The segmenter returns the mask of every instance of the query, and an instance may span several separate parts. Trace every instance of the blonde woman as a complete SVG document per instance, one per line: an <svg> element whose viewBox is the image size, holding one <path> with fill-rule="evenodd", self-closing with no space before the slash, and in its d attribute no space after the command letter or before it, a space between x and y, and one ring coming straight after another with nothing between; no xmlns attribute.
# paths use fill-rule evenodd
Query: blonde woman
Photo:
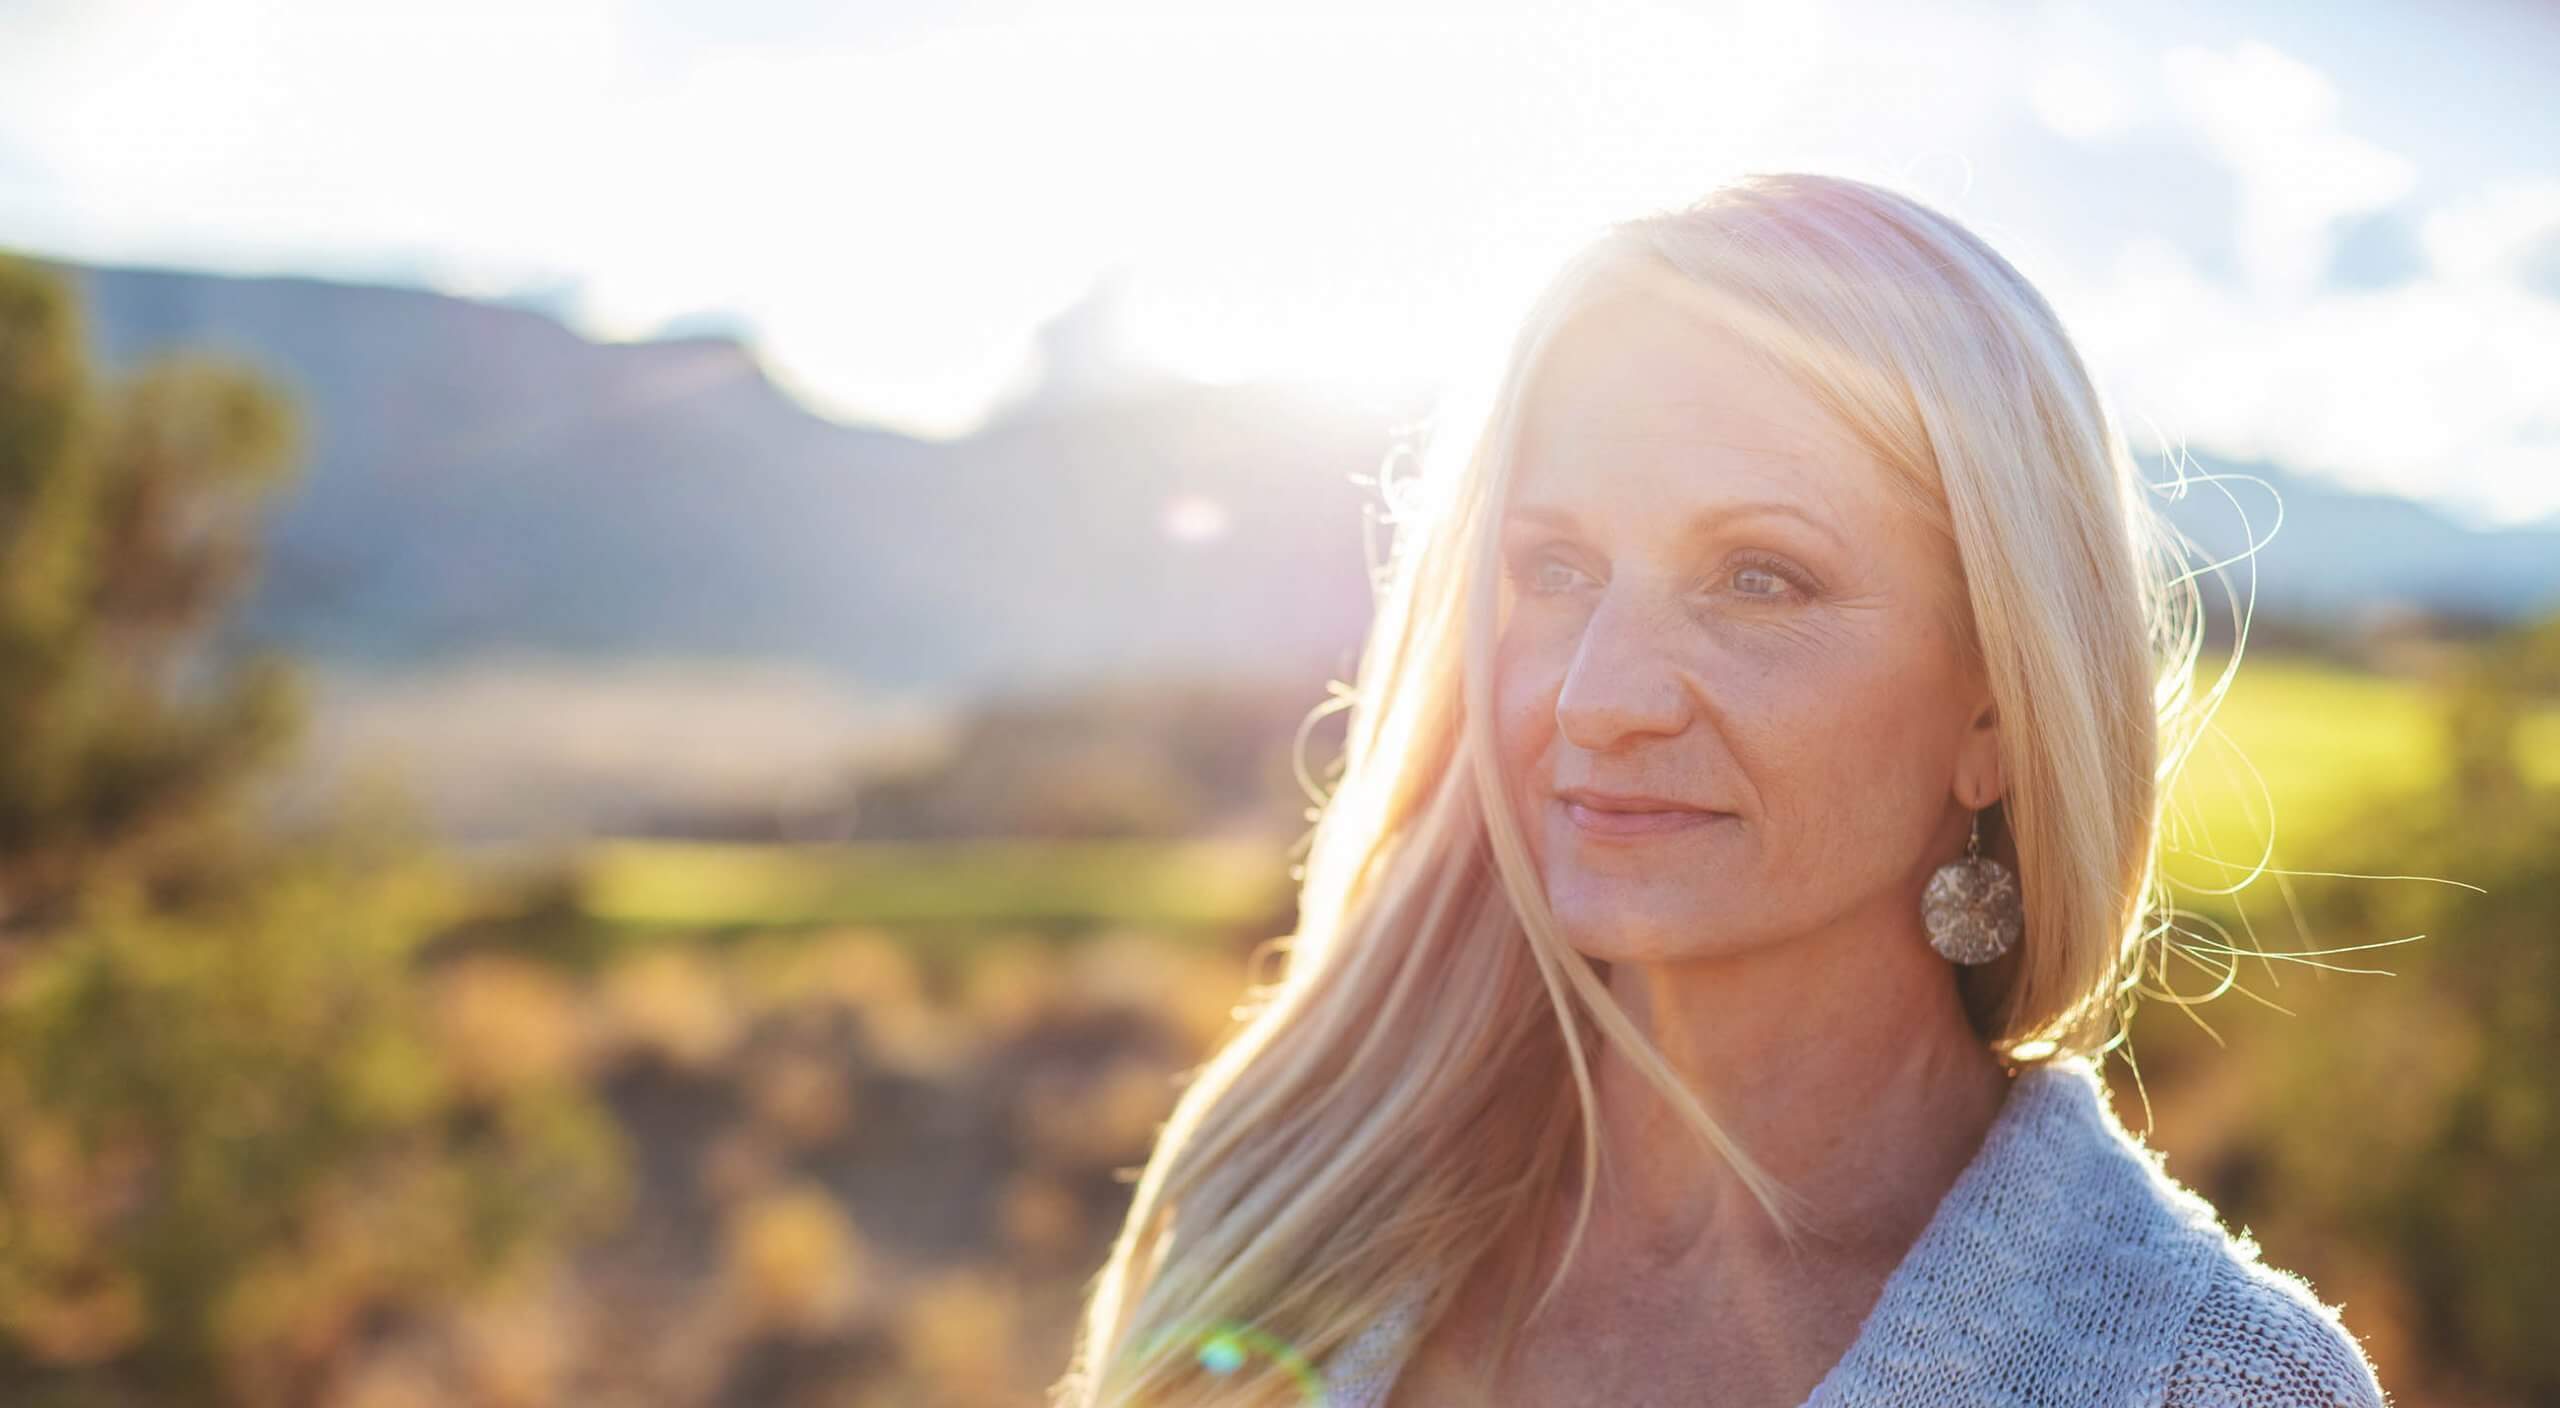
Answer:
<svg viewBox="0 0 2560 1408"><path fill-rule="evenodd" d="M1286 971L1186 1084L1093 1290L1059 1403L1392 1405L2381 1405L2359 1344L2302 1279L2266 1264L2117 1121L2097 1072L2169 932L2157 866L2162 790L2194 733L2197 600L2073 345L2042 297L1980 238L1914 199L1847 178L1764 174L1723 187L1688 208L1616 224L1564 266L1530 309L1490 394L1434 436L1418 479L1393 486L1397 535L1354 691L1343 768L1312 835Z"/></svg>

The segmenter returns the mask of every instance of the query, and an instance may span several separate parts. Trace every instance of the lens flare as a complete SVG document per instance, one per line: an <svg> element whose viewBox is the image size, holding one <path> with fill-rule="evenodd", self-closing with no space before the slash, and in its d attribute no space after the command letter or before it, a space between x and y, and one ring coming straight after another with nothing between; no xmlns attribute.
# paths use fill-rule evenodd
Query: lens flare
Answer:
<svg viewBox="0 0 2560 1408"><path fill-rule="evenodd" d="M1197 1361L1214 1376L1230 1377L1258 1355L1278 1366L1297 1384L1303 1403L1323 1406L1329 1399L1322 1372L1287 1341L1246 1324L1229 1320L1179 1323L1159 1331L1142 1342L1141 1354L1151 1353L1169 1340L1190 1341Z"/></svg>

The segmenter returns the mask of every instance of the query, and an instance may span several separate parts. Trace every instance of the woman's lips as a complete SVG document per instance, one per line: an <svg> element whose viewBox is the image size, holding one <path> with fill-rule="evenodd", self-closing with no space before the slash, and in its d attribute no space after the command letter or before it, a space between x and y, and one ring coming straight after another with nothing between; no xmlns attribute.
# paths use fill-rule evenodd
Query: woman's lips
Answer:
<svg viewBox="0 0 2560 1408"><path fill-rule="evenodd" d="M1649 811L1611 811L1592 808L1577 802L1560 799L1568 817L1578 829L1596 836L1646 836L1691 830L1728 818L1727 813L1685 809Z"/></svg>

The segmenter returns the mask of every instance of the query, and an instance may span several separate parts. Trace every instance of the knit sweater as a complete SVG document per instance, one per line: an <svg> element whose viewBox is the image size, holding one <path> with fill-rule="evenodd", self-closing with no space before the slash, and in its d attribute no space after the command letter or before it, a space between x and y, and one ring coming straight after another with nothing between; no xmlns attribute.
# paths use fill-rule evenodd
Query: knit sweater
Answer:
<svg viewBox="0 0 2560 1408"><path fill-rule="evenodd" d="M2094 1064L2068 1056L2028 1067L2016 1075L1981 1145L1891 1276L1845 1355L1815 1387L1804 1408L1919 1408L1923 1405L2107 1405L2111 1408L2385 1408L2387 1400L2357 1340L2300 1276L2264 1263L2246 1229L2234 1238L2208 1203L2165 1173L2163 1156L2121 1126ZM1424 1288L1406 1286L1387 1316L1326 1362L1327 1408L1382 1408L1401 1366L1395 1341L1413 1324Z"/></svg>

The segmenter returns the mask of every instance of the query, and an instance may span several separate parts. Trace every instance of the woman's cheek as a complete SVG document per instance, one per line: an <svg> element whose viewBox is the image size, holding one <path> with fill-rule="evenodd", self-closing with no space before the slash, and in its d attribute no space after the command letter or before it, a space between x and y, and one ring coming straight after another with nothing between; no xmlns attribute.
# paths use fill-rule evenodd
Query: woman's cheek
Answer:
<svg viewBox="0 0 2560 1408"><path fill-rule="evenodd" d="M1494 701L1498 737L1505 755L1520 763L1534 757L1543 746L1543 733L1552 714L1552 701L1555 696L1555 679L1545 656L1530 639L1516 629L1499 640L1494 660Z"/></svg>
<svg viewBox="0 0 2560 1408"><path fill-rule="evenodd" d="M1897 705L1890 697L1878 699L1854 671L1842 670L1826 653L1763 640L1750 649L1725 650L1699 666L1721 728L1749 767L1799 779L1798 788L1832 773L1846 773L1853 788L1858 774L1869 766L1868 752L1879 712L1889 713Z"/></svg>

